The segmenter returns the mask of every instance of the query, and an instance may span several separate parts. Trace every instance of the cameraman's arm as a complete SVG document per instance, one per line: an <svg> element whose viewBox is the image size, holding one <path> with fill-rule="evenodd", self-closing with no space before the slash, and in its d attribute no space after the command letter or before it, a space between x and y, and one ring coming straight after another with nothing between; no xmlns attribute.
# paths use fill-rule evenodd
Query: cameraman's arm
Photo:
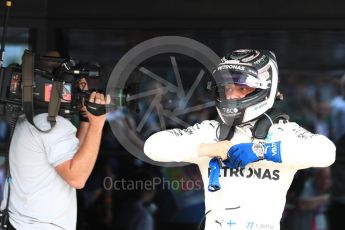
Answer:
<svg viewBox="0 0 345 230"><path fill-rule="evenodd" d="M66 161L59 165L55 167L57 171L64 180L73 187L78 189L83 188L94 166L99 150L101 139L102 131L106 117L106 115L96 116L88 113L89 123L88 127L82 124L82 130L78 133L82 136L85 131L85 137L82 142L77 152L71 160ZM94 102L98 104L105 104L105 100L103 95L101 94L92 93L90 97L90 102Z"/></svg>
<svg viewBox="0 0 345 230"><path fill-rule="evenodd" d="M87 132L88 132L89 124L90 123L86 122L81 121L79 124L78 130L77 133L77 137L79 140L80 147L82 145L85 139Z"/></svg>

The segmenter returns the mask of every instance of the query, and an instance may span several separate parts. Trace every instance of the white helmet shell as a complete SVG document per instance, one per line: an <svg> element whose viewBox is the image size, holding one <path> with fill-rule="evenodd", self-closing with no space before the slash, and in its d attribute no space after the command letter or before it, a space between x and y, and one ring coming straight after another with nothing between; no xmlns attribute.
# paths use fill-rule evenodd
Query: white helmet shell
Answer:
<svg viewBox="0 0 345 230"><path fill-rule="evenodd" d="M273 52L264 50L255 50L244 49L234 51L224 56L213 74L216 82L215 88L215 93L216 107L219 115L223 122L228 125L236 125L247 122L259 117L268 110L273 107L277 94L278 80L278 69L276 59ZM255 92L240 99L226 99L225 96L220 93L225 84L244 84L257 89Z"/></svg>

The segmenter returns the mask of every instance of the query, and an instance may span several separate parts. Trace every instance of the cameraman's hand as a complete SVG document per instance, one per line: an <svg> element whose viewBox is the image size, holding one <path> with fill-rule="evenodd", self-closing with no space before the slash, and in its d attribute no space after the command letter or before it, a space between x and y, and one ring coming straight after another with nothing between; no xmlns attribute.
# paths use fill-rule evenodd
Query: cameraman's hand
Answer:
<svg viewBox="0 0 345 230"><path fill-rule="evenodd" d="M81 78L78 82L78 83L80 90L85 91L89 90L88 89L88 84L86 79L85 78Z"/></svg>
<svg viewBox="0 0 345 230"><path fill-rule="evenodd" d="M90 96L89 100L86 104L87 111L88 111L87 115L90 123L90 126L103 126L106 119L106 114L105 105L109 104L111 100L110 95L104 96L104 94L96 92L92 92Z"/></svg>

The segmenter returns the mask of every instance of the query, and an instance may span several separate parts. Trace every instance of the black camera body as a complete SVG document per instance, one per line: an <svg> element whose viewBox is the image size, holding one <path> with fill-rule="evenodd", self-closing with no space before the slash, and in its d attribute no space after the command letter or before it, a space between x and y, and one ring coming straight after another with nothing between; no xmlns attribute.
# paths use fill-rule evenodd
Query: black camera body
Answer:
<svg viewBox="0 0 345 230"><path fill-rule="evenodd" d="M0 90L1 94L0 101L1 104L7 106L3 109L9 114L11 114L13 110L12 108L22 105L22 84L23 78L22 71L20 66L9 66L11 67L4 68L0 83ZM34 102L34 107L39 110L47 108L49 103L52 84L51 76L46 74L42 71L36 70L34 77L34 90L33 94ZM64 95L62 95L61 108L72 111L72 82L66 82L64 85Z"/></svg>
<svg viewBox="0 0 345 230"><path fill-rule="evenodd" d="M63 83L63 88L60 99L60 104L59 115L66 117L76 114L80 110L82 98L84 98L88 95L88 91L82 91L77 83L80 78L92 78L99 77L99 69L95 65L93 69L86 69L85 66L76 64L77 62L72 59L68 59L48 57L42 57L38 55L34 55L36 64L43 61L51 63L54 63L56 67L51 73L45 70L39 69L35 63L32 67L34 71L33 82L33 90L32 94L33 100L34 113L47 112L51 96L52 88L54 81L59 81ZM0 116L3 115L7 117L16 117L23 112L22 104L23 96L23 84L25 76L22 66L16 65L12 65L1 69L0 84Z"/></svg>

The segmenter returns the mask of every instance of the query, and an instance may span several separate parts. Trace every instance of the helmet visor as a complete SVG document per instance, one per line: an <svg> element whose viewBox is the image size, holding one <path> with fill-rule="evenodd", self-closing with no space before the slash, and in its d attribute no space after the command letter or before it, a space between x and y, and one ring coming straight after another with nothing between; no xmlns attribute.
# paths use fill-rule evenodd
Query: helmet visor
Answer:
<svg viewBox="0 0 345 230"><path fill-rule="evenodd" d="M244 98L254 94L255 93L259 92L261 89L254 88L246 85L228 83L230 84L220 85L216 86L214 89L215 96L218 101L231 100L236 100Z"/></svg>
<svg viewBox="0 0 345 230"><path fill-rule="evenodd" d="M219 70L221 71L216 71L213 75L217 83L217 86L229 84L234 84L243 85L254 88L259 89L268 89L270 86L270 81L258 79L256 76L246 73L241 72L224 70Z"/></svg>

